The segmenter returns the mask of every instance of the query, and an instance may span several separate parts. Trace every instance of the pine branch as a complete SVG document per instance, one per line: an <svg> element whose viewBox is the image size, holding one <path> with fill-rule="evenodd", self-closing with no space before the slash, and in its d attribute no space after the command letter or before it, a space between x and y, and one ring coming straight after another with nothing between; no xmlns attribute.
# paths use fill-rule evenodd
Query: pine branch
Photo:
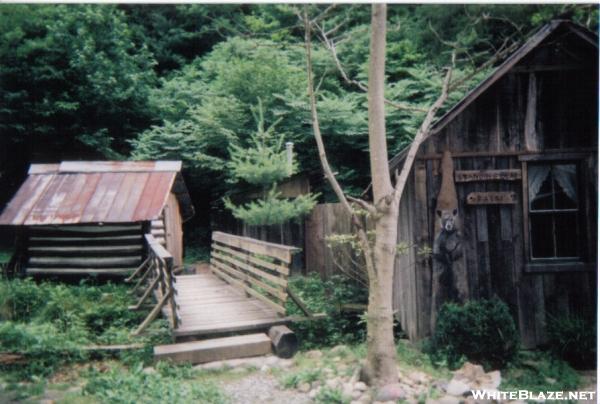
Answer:
<svg viewBox="0 0 600 404"><path fill-rule="evenodd" d="M320 34L322 41L330 52L336 66L344 81L349 84L355 86L364 92L368 92L368 87L363 83L349 77L338 56L335 42L328 37L331 30L327 32L318 24L314 24ZM419 112L428 112L424 109L404 104L400 104L384 98L385 103L399 110Z"/></svg>

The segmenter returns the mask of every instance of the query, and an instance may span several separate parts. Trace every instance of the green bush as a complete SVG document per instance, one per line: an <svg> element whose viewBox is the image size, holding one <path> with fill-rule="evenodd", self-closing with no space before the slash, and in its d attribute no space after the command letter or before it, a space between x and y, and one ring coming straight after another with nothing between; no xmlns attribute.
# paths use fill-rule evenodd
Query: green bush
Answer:
<svg viewBox="0 0 600 404"><path fill-rule="evenodd" d="M497 298L489 300L470 301L462 305L448 303L443 306L438 314L435 331L430 342L429 350L435 363L445 362L449 367L454 368L459 366L464 359L479 363L489 368L502 368L517 354L519 344L518 333L513 319L506 304Z"/></svg>
<svg viewBox="0 0 600 404"><path fill-rule="evenodd" d="M594 320L575 315L571 316L562 315L557 317L548 316L549 320L547 324L548 339L550 350L560 358L564 360L577 369L591 369L596 367L596 354L597 350L596 323Z"/></svg>
<svg viewBox="0 0 600 404"><path fill-rule="evenodd" d="M157 366L157 372L144 372L143 365L140 363L129 369L114 367L103 373L94 369L88 372L88 381L83 390L83 395L92 396L102 402L118 404L184 403L226 403L227 399L223 394L214 384L202 382L193 379L194 373L190 367L180 367L160 362Z"/></svg>
<svg viewBox="0 0 600 404"><path fill-rule="evenodd" d="M329 346L363 341L366 335L366 327L359 314L353 313L340 313L340 305L346 303L361 303L366 304L368 297L367 288L354 282L343 276L335 275L324 281L315 273L305 276L292 277L289 281L289 286L300 298L313 313L325 313L329 316L325 319L294 323L293 327L299 339L302 350L324 346ZM289 315L302 315L300 309L292 302L288 300L287 311Z"/></svg>
<svg viewBox="0 0 600 404"><path fill-rule="evenodd" d="M18 353L24 355L24 362L3 366L0 370L12 372L15 376L30 379L36 375L47 375L63 364L84 359L88 356L81 348L86 345L99 344L124 344L132 342L146 343L163 342L168 339L165 331L167 327L159 322L152 324L153 335L141 337L134 337L130 334L141 321L145 313L128 310L128 306L133 303L133 298L127 293L130 286L109 284L94 285L83 282L78 285L69 285L60 283L42 282L37 283L30 279L0 279L0 320L4 320L0 325L0 352ZM150 357L146 349L124 353L132 358L127 362L144 360Z"/></svg>

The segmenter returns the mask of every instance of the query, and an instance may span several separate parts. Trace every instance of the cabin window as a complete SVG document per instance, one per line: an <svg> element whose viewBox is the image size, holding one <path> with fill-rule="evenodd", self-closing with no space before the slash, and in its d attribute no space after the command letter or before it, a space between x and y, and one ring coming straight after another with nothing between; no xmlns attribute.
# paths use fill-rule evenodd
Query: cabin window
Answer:
<svg viewBox="0 0 600 404"><path fill-rule="evenodd" d="M528 181L529 251L531 260L578 260L581 256L580 223L580 204L578 186L578 165L574 162L537 162L528 164Z"/></svg>

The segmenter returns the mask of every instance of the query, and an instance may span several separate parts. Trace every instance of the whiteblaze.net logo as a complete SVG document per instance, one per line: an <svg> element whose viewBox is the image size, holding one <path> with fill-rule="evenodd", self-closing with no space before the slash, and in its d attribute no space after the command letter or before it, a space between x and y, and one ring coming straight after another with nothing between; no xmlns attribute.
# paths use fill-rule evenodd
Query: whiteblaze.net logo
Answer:
<svg viewBox="0 0 600 404"><path fill-rule="evenodd" d="M545 401L590 400L594 400L596 397L596 391L571 391L567 392L563 391L556 391L534 392L526 390L503 391L471 390L471 393L474 399L487 400L526 400Z"/></svg>

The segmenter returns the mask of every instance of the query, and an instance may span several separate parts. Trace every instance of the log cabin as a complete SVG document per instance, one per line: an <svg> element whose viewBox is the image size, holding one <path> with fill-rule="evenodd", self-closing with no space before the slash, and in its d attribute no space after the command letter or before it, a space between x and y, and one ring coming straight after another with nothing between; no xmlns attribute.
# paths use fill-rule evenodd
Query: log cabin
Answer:
<svg viewBox="0 0 600 404"><path fill-rule="evenodd" d="M150 233L171 253L175 267L182 265L183 248L182 235L182 223L195 213L182 177L180 161L65 161L58 164L32 164L25 181L0 215L0 226L13 226L17 235L16 251L10 265L21 273L29 275L104 275L121 276L128 275L141 265L145 255L144 234Z"/></svg>
<svg viewBox="0 0 600 404"><path fill-rule="evenodd" d="M438 297L456 301L497 297L507 303L519 329L523 346L529 348L541 345L547 340L546 322L550 315L595 313L597 288L598 102L598 36L568 21L552 21L534 35L434 124L428 137L421 145L401 201L398 240L415 247L397 258L394 282L394 307L404 330L411 339L419 339L431 334L440 304ZM442 184L441 157L449 152L452 160L454 185L457 197L461 254L455 255L449 275L438 279L435 267L436 255L419 255L417 250L425 246L435 246L439 226L436 206ZM392 171L404 164L406 149L389 161Z"/></svg>

